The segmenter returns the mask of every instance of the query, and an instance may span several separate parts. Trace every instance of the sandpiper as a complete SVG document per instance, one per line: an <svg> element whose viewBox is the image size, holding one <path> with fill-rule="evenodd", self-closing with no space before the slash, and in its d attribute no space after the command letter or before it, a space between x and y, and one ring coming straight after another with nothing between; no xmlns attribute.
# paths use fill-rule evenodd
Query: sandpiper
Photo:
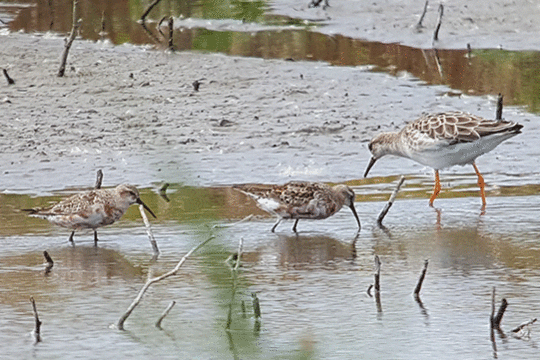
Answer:
<svg viewBox="0 0 540 360"><path fill-rule="evenodd" d="M441 188L439 177L439 170L450 166L472 164L478 179L482 201L482 210L486 204L484 186L484 180L475 163L476 158L492 150L502 142L520 133L523 126L515 122L500 120L490 120L463 112L450 112L425 115L408 124L400 132L388 132L380 134L371 140L368 146L372 156L364 175L366 178L371 168L377 160L386 155L395 155L411 159L424 165L431 167L435 170L435 183L434 190L429 203L431 207Z"/></svg>
<svg viewBox="0 0 540 360"><path fill-rule="evenodd" d="M112 224L123 216L129 206L136 203L142 205L152 216L156 217L152 211L140 198L138 190L132 185L123 184L111 189L100 189L89 191L71 196L48 208L23 209L29 212L30 216L42 218L47 220L54 224L68 228L73 229L68 241L73 242L73 236L76 230L85 229L94 229L94 241L96 245L98 240L96 229L103 226Z"/></svg>
<svg viewBox="0 0 540 360"><path fill-rule="evenodd" d="M351 188L345 185L337 185L332 187L322 183L293 181L282 185L247 184L234 186L232 187L248 195L256 200L258 206L265 211L277 216L278 220L270 230L274 232L279 223L284 219L294 219L296 220L292 229L295 233L299 219L325 219L335 214L345 205L350 207L357 221L359 230L362 227L354 206L355 193Z"/></svg>

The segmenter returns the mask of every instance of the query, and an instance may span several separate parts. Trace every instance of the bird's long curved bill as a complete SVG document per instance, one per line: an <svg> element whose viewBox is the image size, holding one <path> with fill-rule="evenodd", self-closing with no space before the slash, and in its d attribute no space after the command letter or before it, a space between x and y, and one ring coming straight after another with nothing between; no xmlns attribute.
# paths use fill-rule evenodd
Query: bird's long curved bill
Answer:
<svg viewBox="0 0 540 360"><path fill-rule="evenodd" d="M351 209L356 220L357 221L359 230L361 229L361 224L355 208L354 204L353 202L350 206Z"/></svg>
<svg viewBox="0 0 540 360"><path fill-rule="evenodd" d="M143 206L145 210L147 210L154 218L158 218L156 216L150 208L140 199L138 199L137 202L137 204L139 204Z"/></svg>
<svg viewBox="0 0 540 360"><path fill-rule="evenodd" d="M370 170L377 160L375 157L371 157L370 161L366 169L364 174L364 178L367 177L368 174Z"/></svg>

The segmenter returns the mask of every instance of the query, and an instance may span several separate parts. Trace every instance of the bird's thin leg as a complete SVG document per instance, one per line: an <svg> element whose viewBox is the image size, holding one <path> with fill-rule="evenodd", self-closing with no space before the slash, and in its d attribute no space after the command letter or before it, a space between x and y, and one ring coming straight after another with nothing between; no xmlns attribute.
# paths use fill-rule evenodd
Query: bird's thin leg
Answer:
<svg viewBox="0 0 540 360"><path fill-rule="evenodd" d="M479 171L477 167L473 161L473 163L472 165L478 177L478 181L477 183L480 188L480 192L482 199L482 210L484 210L486 205L485 192L485 183L483 177Z"/></svg>
<svg viewBox="0 0 540 360"><path fill-rule="evenodd" d="M75 231L72 231L72 232L69 237L68 241L72 243L74 246L74 242L73 238Z"/></svg>
<svg viewBox="0 0 540 360"><path fill-rule="evenodd" d="M292 229L294 233L295 232L296 234L297 230L297 226L299 219L296 219Z"/></svg>
<svg viewBox="0 0 540 360"><path fill-rule="evenodd" d="M439 174L438 170L435 170L435 183L433 193L430 199L429 205L432 207L433 207L433 203L436 198L438 195L441 189Z"/></svg>
<svg viewBox="0 0 540 360"><path fill-rule="evenodd" d="M275 230L279 224L282 220L282 218L278 218L277 222L274 225L271 230L271 232L275 232Z"/></svg>
<svg viewBox="0 0 540 360"><path fill-rule="evenodd" d="M97 234L97 232L95 229L94 231L94 246L98 247L97 246L98 240Z"/></svg>

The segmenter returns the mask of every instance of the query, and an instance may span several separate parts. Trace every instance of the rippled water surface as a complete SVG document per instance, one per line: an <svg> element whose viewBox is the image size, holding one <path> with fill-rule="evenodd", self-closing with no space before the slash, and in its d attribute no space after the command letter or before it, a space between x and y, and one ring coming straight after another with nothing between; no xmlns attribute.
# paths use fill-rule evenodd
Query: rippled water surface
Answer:
<svg viewBox="0 0 540 360"><path fill-rule="evenodd" d="M479 198L438 199L439 212L427 206L427 199L398 199L385 219L385 229L373 225L384 203L373 201L355 203L364 226L357 238L355 221L348 208L323 221L300 221L298 236L291 232L292 223L282 223L275 234L269 231L274 221L256 209L248 198L228 188L202 189L188 188L170 192L169 202L152 192L144 192L142 197L160 218L153 222L153 230L163 255L153 262L150 244L135 207L120 222L100 231L99 247L94 247L92 233L76 233L75 247L66 242L70 232L12 210L56 200L15 195L2 202L2 247L0 280L0 338L6 358L74 358L98 358L102 356L164 358L346 358L450 359L461 358L533 358L538 354L537 330L533 324L530 338L515 338L510 329L538 315L540 290L538 198L529 196L488 197L488 210L481 215ZM170 270L189 249L212 234L217 237L188 260L178 275L152 286L121 332L111 327L135 297L149 274L155 276ZM242 237L244 248L234 304L232 331L224 331L232 288L231 271L225 260L235 251ZM492 287L497 288L497 304L504 296L510 304L502 322L502 333L495 333L495 344L490 339L489 322ZM372 283L374 254L382 260L380 304L366 293ZM42 324L43 342L34 345L30 333L34 325L29 296L35 297ZM425 259L430 261L419 304L411 295ZM173 299L177 304L163 322L163 331L153 327L156 320ZM258 324L253 317L251 293L258 294L263 318ZM46 249L56 262L51 272L45 275L42 253ZM222 228L213 225L229 225L251 213L258 215L253 220ZM200 198L199 212L177 205L191 203Z"/></svg>

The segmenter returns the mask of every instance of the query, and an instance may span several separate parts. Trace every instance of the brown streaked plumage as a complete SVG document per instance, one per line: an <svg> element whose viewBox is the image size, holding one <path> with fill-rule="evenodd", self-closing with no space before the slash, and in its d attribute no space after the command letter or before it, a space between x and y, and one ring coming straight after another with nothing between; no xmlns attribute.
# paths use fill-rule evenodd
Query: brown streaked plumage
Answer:
<svg viewBox="0 0 540 360"><path fill-rule="evenodd" d="M25 211L29 211L30 216L42 218L47 220L54 224L68 228L73 229L68 241L73 242L73 236L76 230L85 229L94 229L94 243L98 241L96 228L112 224L123 216L129 206L136 203L142 205L152 216L156 217L150 208L144 204L140 198L138 190L132 185L123 184L111 189L100 189L89 191L71 196L48 208L24 209Z"/></svg>
<svg viewBox="0 0 540 360"><path fill-rule="evenodd" d="M430 199L430 206L433 206L433 202L440 191L439 170L450 166L471 164L477 174L482 200L482 210L486 204L484 188L484 180L475 163L476 158L492 150L502 142L520 133L523 126L515 122L499 120L490 120L463 112L450 112L425 115L408 124L400 132L388 132L380 134L371 140L368 146L372 156L364 175L366 178L371 168L377 160L386 155L394 155L408 158L435 169L435 181L434 192Z"/></svg>
<svg viewBox="0 0 540 360"><path fill-rule="evenodd" d="M293 181L282 185L248 184L232 186L236 189L248 195L256 200L258 206L265 211L277 216L278 220L271 229L273 233L282 219L296 219L292 230L296 232L297 223L299 219L325 219L335 214L345 205L350 207L357 222L360 231L361 225L354 206L355 193L351 188L345 185L337 185L332 187L322 183Z"/></svg>

